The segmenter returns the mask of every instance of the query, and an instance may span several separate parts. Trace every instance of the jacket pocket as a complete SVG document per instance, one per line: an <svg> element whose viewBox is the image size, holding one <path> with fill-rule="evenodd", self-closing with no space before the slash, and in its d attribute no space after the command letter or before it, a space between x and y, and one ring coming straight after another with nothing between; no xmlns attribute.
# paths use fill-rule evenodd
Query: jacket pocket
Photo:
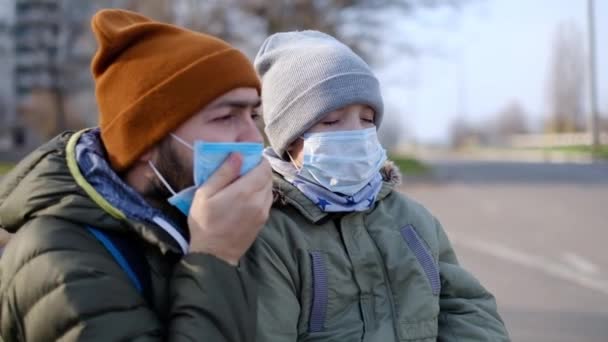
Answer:
<svg viewBox="0 0 608 342"><path fill-rule="evenodd" d="M361 305L358 287L354 281L351 268L346 255L337 250L333 251L312 249L299 251L300 257L306 259L300 272L302 276L302 287L300 296L301 314L298 326L299 335L297 340L302 342L331 341L361 341L364 333L364 320L362 316Z"/></svg>
<svg viewBox="0 0 608 342"><path fill-rule="evenodd" d="M411 250L422 267L430 284L432 290L432 294L436 296L439 295L441 288L440 276L438 267L430 252L423 241L417 234L413 225L409 224L400 230L402 236L408 246Z"/></svg>

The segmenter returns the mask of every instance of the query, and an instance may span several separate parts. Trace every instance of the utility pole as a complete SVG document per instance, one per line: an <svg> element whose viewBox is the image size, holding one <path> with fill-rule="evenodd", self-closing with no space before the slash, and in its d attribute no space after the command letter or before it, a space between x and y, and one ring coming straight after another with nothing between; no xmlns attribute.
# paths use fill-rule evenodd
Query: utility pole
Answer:
<svg viewBox="0 0 608 342"><path fill-rule="evenodd" d="M591 114L589 123L589 127L592 138L592 152L595 157L599 151L599 147L600 143L599 138L599 117L597 95L597 84L596 79L597 75L596 71L597 71L595 46L596 42L595 35L595 31L594 0L588 0L587 6L588 14L588 35L589 43L588 41L589 69L589 81Z"/></svg>

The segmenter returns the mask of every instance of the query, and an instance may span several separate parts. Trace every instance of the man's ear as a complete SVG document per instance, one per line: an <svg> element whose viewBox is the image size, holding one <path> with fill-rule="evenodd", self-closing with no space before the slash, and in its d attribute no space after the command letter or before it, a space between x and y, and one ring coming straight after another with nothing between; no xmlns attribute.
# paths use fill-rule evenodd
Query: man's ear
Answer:
<svg viewBox="0 0 608 342"><path fill-rule="evenodd" d="M133 188L140 193L144 193L149 187L151 180L155 177L154 173L150 167L149 162L154 161L156 148L152 147L138 157L133 163L129 169L122 174L123 179Z"/></svg>

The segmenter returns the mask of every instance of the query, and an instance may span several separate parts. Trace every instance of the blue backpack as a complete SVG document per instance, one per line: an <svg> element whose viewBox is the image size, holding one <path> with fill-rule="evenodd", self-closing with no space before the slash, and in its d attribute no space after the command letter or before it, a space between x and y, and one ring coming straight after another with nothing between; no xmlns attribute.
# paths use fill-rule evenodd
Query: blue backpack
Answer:
<svg viewBox="0 0 608 342"><path fill-rule="evenodd" d="M142 242L138 239L132 238L126 234L104 231L90 227L87 227L90 233L101 243L127 275L137 290L144 298L150 306L153 302L151 279L149 265L146 259Z"/></svg>

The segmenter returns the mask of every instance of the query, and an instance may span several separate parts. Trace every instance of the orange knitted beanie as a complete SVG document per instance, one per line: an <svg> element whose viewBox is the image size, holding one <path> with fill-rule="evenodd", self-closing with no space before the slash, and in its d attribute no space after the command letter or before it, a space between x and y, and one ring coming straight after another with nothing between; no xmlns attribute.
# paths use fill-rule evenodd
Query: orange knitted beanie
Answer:
<svg viewBox="0 0 608 342"><path fill-rule="evenodd" d="M92 20L92 28L98 43L98 49L92 61L91 68L95 80L96 96L100 112L100 122L101 136L113 168L118 171L125 170L143 153L216 98L233 89L243 87L260 88L259 80L251 63L245 55L220 39L167 24L157 22L136 13L123 10L111 9L97 12Z"/></svg>

